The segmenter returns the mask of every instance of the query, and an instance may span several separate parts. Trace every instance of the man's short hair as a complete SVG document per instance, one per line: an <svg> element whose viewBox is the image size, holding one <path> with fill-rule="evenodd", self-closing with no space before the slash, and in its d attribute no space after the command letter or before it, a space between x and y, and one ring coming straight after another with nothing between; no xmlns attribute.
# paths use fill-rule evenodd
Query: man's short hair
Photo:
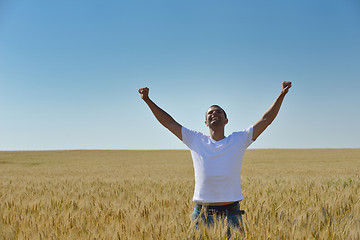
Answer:
<svg viewBox="0 0 360 240"><path fill-rule="evenodd" d="M211 105L206 112L205 120L206 118L207 120L207 112L211 107L215 107L220 108L223 112L226 119L227 119L227 115L223 108L218 105Z"/></svg>

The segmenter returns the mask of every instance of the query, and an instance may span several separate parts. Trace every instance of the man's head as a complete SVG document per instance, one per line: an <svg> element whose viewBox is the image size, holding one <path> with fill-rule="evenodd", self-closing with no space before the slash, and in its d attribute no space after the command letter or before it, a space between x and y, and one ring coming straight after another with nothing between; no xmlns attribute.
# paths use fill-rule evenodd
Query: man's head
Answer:
<svg viewBox="0 0 360 240"><path fill-rule="evenodd" d="M210 106L206 113L205 120L205 122L206 126L210 127L211 126L218 126L222 125L225 126L228 122L227 116L225 112L220 106L216 105L211 105L213 106Z"/></svg>

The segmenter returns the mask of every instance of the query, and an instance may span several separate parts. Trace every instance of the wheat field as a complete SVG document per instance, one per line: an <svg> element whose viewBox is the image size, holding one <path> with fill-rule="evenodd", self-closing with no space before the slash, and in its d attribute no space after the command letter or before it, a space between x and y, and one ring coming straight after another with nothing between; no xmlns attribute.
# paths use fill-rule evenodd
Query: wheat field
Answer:
<svg viewBox="0 0 360 240"><path fill-rule="evenodd" d="M190 217L194 206L192 199L194 180L192 163L189 151L176 150L172 151L91 151L36 151L0 152L0 239L226 239L226 228L216 223L211 229L203 226L196 230L191 226ZM342 149L280 150L248 150L245 155L242 170L242 185L244 198L240 207L246 211L243 220L246 234L244 239L360 239L360 149ZM242 239L241 234L233 230L232 239Z"/></svg>

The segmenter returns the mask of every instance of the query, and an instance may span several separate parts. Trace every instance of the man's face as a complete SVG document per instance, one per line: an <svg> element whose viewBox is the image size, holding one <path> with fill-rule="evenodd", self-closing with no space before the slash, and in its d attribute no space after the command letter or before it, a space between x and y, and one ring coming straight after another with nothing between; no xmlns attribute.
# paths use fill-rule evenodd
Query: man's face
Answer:
<svg viewBox="0 0 360 240"><path fill-rule="evenodd" d="M227 124L228 120L225 116L224 112L221 108L212 106L212 107L209 108L206 114L206 120L205 122L206 126L219 126L223 125L225 126Z"/></svg>

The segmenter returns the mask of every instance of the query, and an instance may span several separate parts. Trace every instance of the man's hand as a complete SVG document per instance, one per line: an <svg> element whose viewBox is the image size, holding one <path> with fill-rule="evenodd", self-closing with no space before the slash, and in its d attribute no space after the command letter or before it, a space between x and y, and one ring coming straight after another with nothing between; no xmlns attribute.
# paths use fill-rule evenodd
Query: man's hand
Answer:
<svg viewBox="0 0 360 240"><path fill-rule="evenodd" d="M284 81L282 84L282 92L283 94L287 94L289 89L291 88L292 84L292 83L288 81Z"/></svg>
<svg viewBox="0 0 360 240"><path fill-rule="evenodd" d="M137 91L140 93L142 99L145 100L149 98L149 88L147 87L143 88L141 88Z"/></svg>

